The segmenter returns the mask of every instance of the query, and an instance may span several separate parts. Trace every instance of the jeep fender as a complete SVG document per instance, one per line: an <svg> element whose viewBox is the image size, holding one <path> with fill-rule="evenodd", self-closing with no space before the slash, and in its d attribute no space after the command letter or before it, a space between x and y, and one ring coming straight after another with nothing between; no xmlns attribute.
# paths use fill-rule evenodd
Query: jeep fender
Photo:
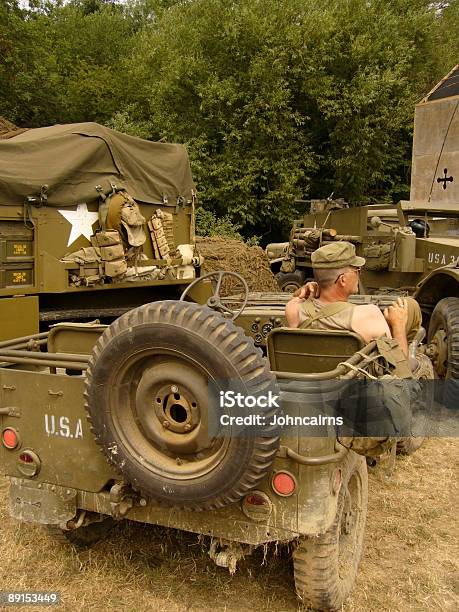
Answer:
<svg viewBox="0 0 459 612"><path fill-rule="evenodd" d="M417 285L413 296L419 303L423 311L427 311L431 313L437 302L444 297L459 297L459 267L451 265L435 269Z"/></svg>

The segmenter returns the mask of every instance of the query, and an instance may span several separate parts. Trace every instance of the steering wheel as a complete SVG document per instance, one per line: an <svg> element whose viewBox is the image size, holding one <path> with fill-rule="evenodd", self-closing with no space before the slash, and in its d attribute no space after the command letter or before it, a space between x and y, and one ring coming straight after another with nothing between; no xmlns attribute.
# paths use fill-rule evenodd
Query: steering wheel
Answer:
<svg viewBox="0 0 459 612"><path fill-rule="evenodd" d="M244 278L238 273L227 271L216 271L214 272L210 272L194 280L184 291L180 297L180 301L183 301L190 291L193 288L202 281L209 278L216 278L217 281L213 295L208 298L206 305L210 308L219 312L226 316L231 315L231 320L235 320L242 312L247 304L249 293L249 288ZM222 281L225 276L229 276L237 278L243 286L244 293L241 307L235 312L222 303L220 292Z"/></svg>

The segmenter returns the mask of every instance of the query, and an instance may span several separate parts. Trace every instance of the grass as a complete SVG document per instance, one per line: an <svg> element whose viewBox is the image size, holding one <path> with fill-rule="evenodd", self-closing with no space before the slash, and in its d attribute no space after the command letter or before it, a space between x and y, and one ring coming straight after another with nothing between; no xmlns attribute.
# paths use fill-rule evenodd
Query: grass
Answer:
<svg viewBox="0 0 459 612"><path fill-rule="evenodd" d="M196 535L128 522L119 524L108 540L85 552L77 552L69 546L54 541L38 526L18 523L9 518L7 510L7 483L0 480L0 590L55 590L61 592L63 602L59 610L80 611L200 611L204 610L251 611L296 611L300 609L293 591L293 579L287 550L270 548L266 559L262 548L243 561L232 578L226 570L216 567L207 555L206 541L201 542ZM457 464L459 440L449 438L428 440L414 456L398 458L393 479L386 480L384 464L379 466L370 474L370 495L365 550L354 591L343 607L343 612L453 611L459 609L458 589Z"/></svg>

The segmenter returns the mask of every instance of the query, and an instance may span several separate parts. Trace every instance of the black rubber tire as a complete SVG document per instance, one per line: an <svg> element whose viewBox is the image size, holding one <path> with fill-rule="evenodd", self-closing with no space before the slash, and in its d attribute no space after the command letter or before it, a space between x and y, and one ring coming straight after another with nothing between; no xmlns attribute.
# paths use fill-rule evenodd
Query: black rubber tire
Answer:
<svg viewBox="0 0 459 612"><path fill-rule="evenodd" d="M288 273L282 272L278 272L275 276L276 281L281 291L292 293L301 287L305 282L305 273L300 270L296 270L293 272Z"/></svg>
<svg viewBox="0 0 459 612"><path fill-rule="evenodd" d="M420 370L415 371L414 375L419 381L419 389L413 388L411 394L411 421L410 428L411 436L399 438L396 445L396 454L410 455L417 451L422 445L429 432L430 426L430 419L434 402L434 373L431 361L425 355L418 355L417 358L422 360L428 364L428 369L421 360L420 366Z"/></svg>
<svg viewBox="0 0 459 612"><path fill-rule="evenodd" d="M114 527L116 525L116 521L110 517L73 530L64 530L55 525L46 525L47 532L53 539L67 544L69 543L76 548L80 550L88 549L105 539Z"/></svg>
<svg viewBox="0 0 459 612"><path fill-rule="evenodd" d="M198 377L206 382L198 391L207 394L207 381L232 379L247 395L277 390L276 380L261 352L240 328L211 309L188 302L163 301L144 305L127 313L112 323L105 331L94 348L86 375L86 407L94 434L109 460L135 489L157 502L195 510L220 508L237 501L256 486L270 470L279 446L278 430L269 424L279 409L275 407L263 409L267 425L253 435L227 437L210 466L199 472L200 453L188 455L183 467L190 470L187 474L175 465L177 453L172 455L160 429L152 433L140 425L145 403L139 405L138 394L147 376L156 377L158 372L167 371L167 385L175 384L170 377L182 367L187 371L189 380ZM164 361L169 354L173 360L171 369ZM207 407L203 403L203 423L207 417ZM142 354L146 354L151 363L140 361ZM240 408L239 412L250 415L251 409ZM116 408L118 397L123 398L120 409ZM172 434L174 442L186 439ZM177 384L187 385L184 377ZM123 429L119 423L129 424Z"/></svg>
<svg viewBox="0 0 459 612"><path fill-rule="evenodd" d="M431 341L439 329L445 330L447 339L447 358L445 382L440 382L439 385L442 392L438 398L447 408L457 408L459 404L458 400L459 390L459 357L459 298L455 297L448 297L439 301L432 314L429 325L428 338L428 342L432 342Z"/></svg>
<svg viewBox="0 0 459 612"><path fill-rule="evenodd" d="M346 457L342 467L342 485L339 493L336 516L330 528L323 535L302 538L293 554L295 586L297 595L302 602L314 609L325 611L340 609L353 587L362 553L368 500L368 477L366 460L351 451ZM345 510L350 502L355 514L355 520L350 534L343 534ZM351 490L350 498L346 495L350 484Z"/></svg>

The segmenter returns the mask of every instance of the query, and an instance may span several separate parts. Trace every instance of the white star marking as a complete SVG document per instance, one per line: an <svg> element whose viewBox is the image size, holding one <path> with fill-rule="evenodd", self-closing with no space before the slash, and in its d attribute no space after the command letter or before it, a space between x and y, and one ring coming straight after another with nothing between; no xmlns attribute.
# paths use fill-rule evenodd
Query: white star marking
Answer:
<svg viewBox="0 0 459 612"><path fill-rule="evenodd" d="M98 213L88 211L86 203L79 203L77 207L76 211L58 210L58 212L72 225L67 245L70 246L79 236L84 235L89 241L93 231L92 226L98 219Z"/></svg>

